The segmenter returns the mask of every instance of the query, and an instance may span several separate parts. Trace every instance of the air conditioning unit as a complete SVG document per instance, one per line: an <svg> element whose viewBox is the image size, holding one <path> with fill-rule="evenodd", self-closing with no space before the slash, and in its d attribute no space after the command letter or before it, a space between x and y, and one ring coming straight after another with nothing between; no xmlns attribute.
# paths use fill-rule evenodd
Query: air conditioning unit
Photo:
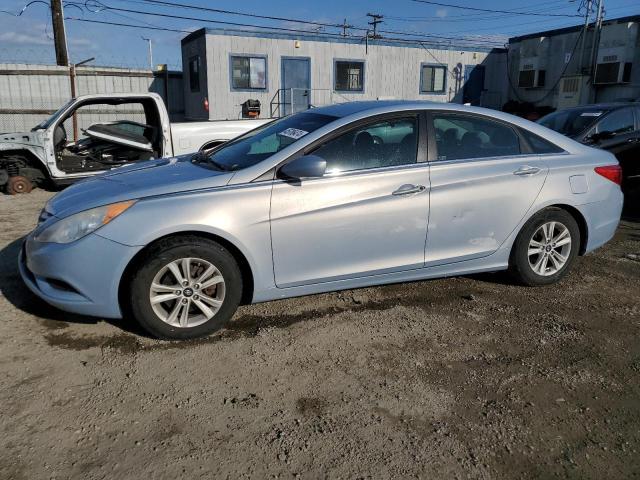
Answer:
<svg viewBox="0 0 640 480"><path fill-rule="evenodd" d="M603 62L597 64L596 69L594 84L600 85L628 83L630 82L632 62L622 62L618 61L608 62L603 61ZM612 58L616 56L608 56Z"/></svg>
<svg viewBox="0 0 640 480"><path fill-rule="evenodd" d="M531 57L527 58L523 58L520 63L520 69L518 79L518 87L523 88L529 88L544 87L546 82L546 71L539 57Z"/></svg>
<svg viewBox="0 0 640 480"><path fill-rule="evenodd" d="M540 70L526 69L520 71L518 81L518 87L523 88L527 88L544 87L546 82L546 70Z"/></svg>
<svg viewBox="0 0 640 480"><path fill-rule="evenodd" d="M632 63L637 56L636 51L639 39L639 26L638 22L622 22L607 25L605 24L602 31L598 46L598 52L594 80L593 84L600 85L621 84L630 82L631 76Z"/></svg>

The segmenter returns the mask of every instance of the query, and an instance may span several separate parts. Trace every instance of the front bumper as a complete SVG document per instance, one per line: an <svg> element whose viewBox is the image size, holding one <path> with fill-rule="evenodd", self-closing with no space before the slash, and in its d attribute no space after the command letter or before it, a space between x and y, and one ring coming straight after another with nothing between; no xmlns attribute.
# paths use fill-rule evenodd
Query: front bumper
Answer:
<svg viewBox="0 0 640 480"><path fill-rule="evenodd" d="M60 309L78 314L110 318L121 318L122 314L119 306L118 289L124 270L133 257L143 247L129 247L93 234L69 244L44 243L33 240L33 234L29 234L20 252L19 269L22 279L32 292L50 304Z"/></svg>

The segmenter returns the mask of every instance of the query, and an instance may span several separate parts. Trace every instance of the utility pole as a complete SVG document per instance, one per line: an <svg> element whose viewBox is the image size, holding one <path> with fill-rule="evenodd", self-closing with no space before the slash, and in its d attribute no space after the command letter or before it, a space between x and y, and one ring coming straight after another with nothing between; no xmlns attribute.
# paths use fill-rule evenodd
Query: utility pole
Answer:
<svg viewBox="0 0 640 480"><path fill-rule="evenodd" d="M375 39L380 37L377 33L377 25L383 22L383 16L384 15L367 13L366 16L371 17L372 21L368 22L368 24L373 26L373 33L371 37L371 38Z"/></svg>
<svg viewBox="0 0 640 480"><path fill-rule="evenodd" d="M56 58L57 65L62 66L68 66L69 64L66 36L63 12L62 0L51 0L51 5L52 21Z"/></svg>
<svg viewBox="0 0 640 480"><path fill-rule="evenodd" d="M154 70L153 63L153 57L152 44L152 40L149 38L141 37L143 40L148 42L148 48L149 64L150 70Z"/></svg>
<svg viewBox="0 0 640 480"><path fill-rule="evenodd" d="M347 29L353 27L347 23L347 19L345 18L343 21L343 26L342 24L343 31L342 36L345 37L347 36Z"/></svg>
<svg viewBox="0 0 640 480"><path fill-rule="evenodd" d="M581 76L584 72L584 60L586 40L589 24L589 19L591 14L592 4L592 0L585 0L586 9L585 16L585 21L581 41L580 56L577 63L577 73Z"/></svg>
<svg viewBox="0 0 640 480"><path fill-rule="evenodd" d="M602 27L603 16L604 12L604 0L595 0L597 3L597 10L593 36L592 42L591 57L591 71L592 79L595 80L595 73L597 61L598 45L599 40Z"/></svg>

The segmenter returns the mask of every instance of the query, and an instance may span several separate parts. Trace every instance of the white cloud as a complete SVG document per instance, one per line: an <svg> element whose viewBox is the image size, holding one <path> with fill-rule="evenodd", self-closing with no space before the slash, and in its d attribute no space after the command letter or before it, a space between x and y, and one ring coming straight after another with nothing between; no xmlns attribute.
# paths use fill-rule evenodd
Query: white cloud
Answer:
<svg viewBox="0 0 640 480"><path fill-rule="evenodd" d="M12 45L28 47L31 46L49 46L53 47L53 37L47 34L43 28L40 33L28 33L12 31L7 31L3 33L0 33L0 43L4 43ZM67 39L68 48L95 49L97 45L92 41L86 38L71 37ZM35 26L34 26L33 30L41 30Z"/></svg>
<svg viewBox="0 0 640 480"><path fill-rule="evenodd" d="M9 44L18 45L50 45L51 41L46 36L42 35L36 35L12 31L8 31L0 34L0 42L5 42Z"/></svg>
<svg viewBox="0 0 640 480"><path fill-rule="evenodd" d="M441 8L436 10L436 17L441 18L442 18L446 17L448 13L447 9L443 8Z"/></svg>

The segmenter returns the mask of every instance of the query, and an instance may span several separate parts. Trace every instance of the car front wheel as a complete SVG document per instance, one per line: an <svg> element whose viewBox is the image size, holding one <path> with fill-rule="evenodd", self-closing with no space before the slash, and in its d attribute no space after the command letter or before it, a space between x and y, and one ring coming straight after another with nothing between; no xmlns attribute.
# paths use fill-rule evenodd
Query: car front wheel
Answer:
<svg viewBox="0 0 640 480"><path fill-rule="evenodd" d="M131 292L130 303L131 312L140 325L154 337L166 339L185 339L201 337L223 328L235 313L242 296L242 276L234 257L222 246L214 241L198 237L186 236L165 239L152 246L141 261L131 280L130 287Z"/></svg>
<svg viewBox="0 0 640 480"><path fill-rule="evenodd" d="M552 284L559 280L568 272L576 257L580 246L580 230L574 217L566 211L558 208L548 208L533 216L523 227L515 241L510 260L510 272L521 283L532 286Z"/></svg>

